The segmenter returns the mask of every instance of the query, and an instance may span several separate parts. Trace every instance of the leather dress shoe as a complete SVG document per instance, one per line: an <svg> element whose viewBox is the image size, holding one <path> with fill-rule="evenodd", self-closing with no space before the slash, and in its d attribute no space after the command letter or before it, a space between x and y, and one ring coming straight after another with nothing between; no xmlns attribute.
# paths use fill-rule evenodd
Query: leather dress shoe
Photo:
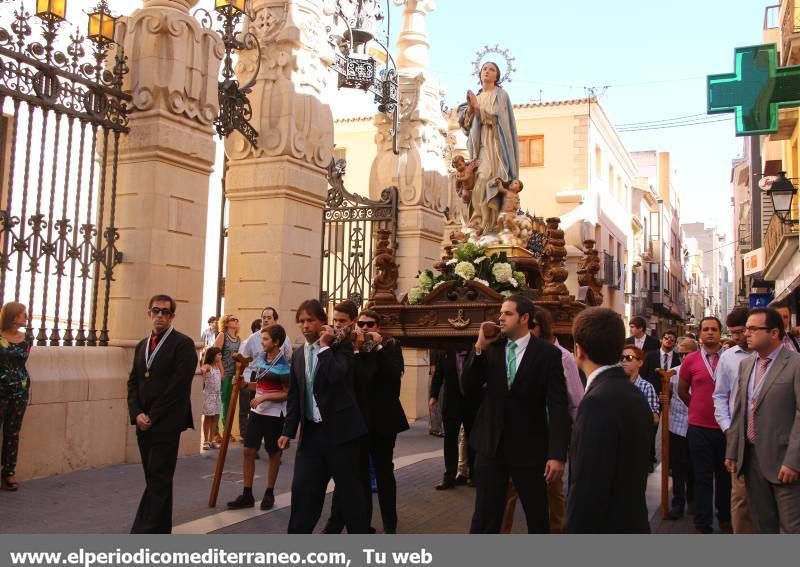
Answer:
<svg viewBox="0 0 800 567"><path fill-rule="evenodd" d="M436 485L435 490L447 490L455 488L457 482L453 479L445 478L440 484Z"/></svg>
<svg viewBox="0 0 800 567"><path fill-rule="evenodd" d="M239 509L250 508L254 506L254 501L253 497L247 497L242 494L238 496L235 500L228 502L227 505L229 509Z"/></svg>
<svg viewBox="0 0 800 567"><path fill-rule="evenodd" d="M265 493L260 505L260 510L269 510L274 506L275 500L274 494Z"/></svg>
<svg viewBox="0 0 800 567"><path fill-rule="evenodd" d="M468 478L462 475L457 475L454 481L455 485L467 485L468 483Z"/></svg>

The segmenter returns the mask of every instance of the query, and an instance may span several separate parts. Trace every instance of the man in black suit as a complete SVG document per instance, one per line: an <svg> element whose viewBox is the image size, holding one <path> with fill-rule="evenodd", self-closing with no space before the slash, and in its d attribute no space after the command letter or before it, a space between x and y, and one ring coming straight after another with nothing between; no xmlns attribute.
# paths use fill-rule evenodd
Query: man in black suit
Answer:
<svg viewBox="0 0 800 567"><path fill-rule="evenodd" d="M332 328L325 324L328 316L318 300L306 300L297 309L296 320L306 341L303 347L294 351L291 364L292 377L287 402L287 411L283 433L278 442L279 449L286 450L302 424L301 438L295 460L291 500L291 512L288 529L289 533L312 533L322 511L328 482L333 478L342 497L345 524L349 533L367 533L368 525L363 492L359 477L359 439L367 433L365 423L357 404L353 386L353 348L348 339L338 340Z"/></svg>
<svg viewBox="0 0 800 567"><path fill-rule="evenodd" d="M652 385L659 396L662 390L662 385L661 378L656 369L668 370L680 366L681 362L681 358L679 354L675 349L676 335L674 331L668 330L662 333L661 339L660 348L646 353L644 363L641 370L640 375ZM650 471L653 471L657 462L655 447L655 438L659 426L657 423L654 427L654 433L653 442L651 445L651 464Z"/></svg>
<svg viewBox="0 0 800 567"><path fill-rule="evenodd" d="M436 353L435 371L431 382L429 394L429 408L433 411L439 402L440 392L444 392L441 409L444 434L444 454L445 472L441 483L436 486L436 490L445 490L454 488L458 484L466 484L469 478L474 480L474 465L475 451L469 445L469 440L479 404L479 401L468 398L462 394L459 383L469 351L442 350ZM457 475L459 452L458 442L460 429L463 424L468 446L467 470L470 476L466 477Z"/></svg>
<svg viewBox="0 0 800 567"><path fill-rule="evenodd" d="M535 306L525 296L512 296L502 303L498 325L505 337L498 340L499 335L487 337L482 326L474 348L467 360L462 379L462 389L467 396L476 396L486 384L486 392L471 435L470 444L477 452L475 466L476 498L470 533L499 533L504 512L509 478L514 482L525 512L529 533L548 533L549 529L546 483L560 482L566 459L570 429L567 396L560 351L553 345L530 334Z"/></svg>
<svg viewBox="0 0 800 567"><path fill-rule="evenodd" d="M573 327L576 362L587 374L587 390L578 410L570 451L570 487L568 499L566 533L650 533L650 528L645 497L652 434L652 414L642 393L628 378L619 363L624 344L624 325L620 316L610 309L597 307L584 310L575 319Z"/></svg>
<svg viewBox="0 0 800 567"><path fill-rule="evenodd" d="M651 351L660 349L659 341L653 336L646 334L647 321L641 316L637 316L632 318L629 325L631 336L625 339L625 344L631 344L637 346L646 354Z"/></svg>
<svg viewBox="0 0 800 567"><path fill-rule="evenodd" d="M173 478L177 460L180 436L183 431L193 426L190 396L192 380L196 371L198 359L193 340L172 327L176 309L176 302L168 295L157 295L151 298L148 306L152 329L148 337L139 342L135 349L133 363L128 382L128 395L127 399L131 425L136 425L136 432L146 484L130 533L170 533L172 528L172 510Z"/></svg>

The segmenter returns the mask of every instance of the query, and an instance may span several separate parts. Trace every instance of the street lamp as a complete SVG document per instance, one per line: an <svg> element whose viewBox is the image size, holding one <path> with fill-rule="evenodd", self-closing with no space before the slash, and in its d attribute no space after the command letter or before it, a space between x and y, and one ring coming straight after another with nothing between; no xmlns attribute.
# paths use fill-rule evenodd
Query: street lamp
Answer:
<svg viewBox="0 0 800 567"><path fill-rule="evenodd" d="M54 22L59 22L64 20L66 15L66 0L37 0L36 5L36 16L45 21Z"/></svg>
<svg viewBox="0 0 800 567"><path fill-rule="evenodd" d="M792 183L786 176L786 172L779 172L774 180L766 191L767 195L769 195L772 201L775 213L784 224L794 224L799 221L791 219L792 203L797 190Z"/></svg>
<svg viewBox="0 0 800 567"><path fill-rule="evenodd" d="M111 15L106 0L101 0L92 11L88 15L88 28L87 37L98 45L106 45L114 42L115 28L117 19Z"/></svg>
<svg viewBox="0 0 800 567"><path fill-rule="evenodd" d="M334 50L335 56L331 66L338 75L338 87L357 89L374 93L379 112L392 115L393 123L390 132L393 143L393 153L399 154L397 139L399 120L397 104L399 87L396 65L387 46L375 37L374 31L376 23L384 19L384 10L380 1L352 0L346 4L348 13L343 10L342 1L337 0L337 18L345 25L342 33L332 32L328 40ZM379 45L386 54L386 63L384 69L378 71L378 64L372 56L366 53L367 44L372 41ZM385 13L389 13L388 0Z"/></svg>

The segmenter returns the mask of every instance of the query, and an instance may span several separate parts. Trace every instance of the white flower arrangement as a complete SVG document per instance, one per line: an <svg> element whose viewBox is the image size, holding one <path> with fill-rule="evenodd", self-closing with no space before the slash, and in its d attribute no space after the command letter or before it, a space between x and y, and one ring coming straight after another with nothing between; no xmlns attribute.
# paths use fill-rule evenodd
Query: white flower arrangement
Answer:
<svg viewBox="0 0 800 567"><path fill-rule="evenodd" d="M465 280L469 280L475 277L476 272L475 268L471 262L465 261L461 261L455 266L454 273L460 277Z"/></svg>
<svg viewBox="0 0 800 567"><path fill-rule="evenodd" d="M496 263L492 268L492 273L496 281L500 283L510 283L513 279L513 271L512 266L508 263ZM513 283L510 285L514 285Z"/></svg>
<svg viewBox="0 0 800 567"><path fill-rule="evenodd" d="M419 288L423 290L430 290L433 285L433 279L426 270L419 273L417 280L418 279Z"/></svg>
<svg viewBox="0 0 800 567"><path fill-rule="evenodd" d="M422 299L426 294L426 292L418 287L414 287L409 290L408 295L408 300L409 304L416 304L420 303Z"/></svg>

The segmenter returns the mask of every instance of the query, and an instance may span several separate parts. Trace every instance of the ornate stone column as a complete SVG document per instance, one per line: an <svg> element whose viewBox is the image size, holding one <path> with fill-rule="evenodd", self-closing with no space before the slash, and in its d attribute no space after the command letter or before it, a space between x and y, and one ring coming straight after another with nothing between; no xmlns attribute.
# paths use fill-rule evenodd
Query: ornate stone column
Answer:
<svg viewBox="0 0 800 567"><path fill-rule="evenodd" d="M226 140L229 169L226 179L226 190L229 201L228 248L225 301L225 311L237 313L243 322L257 317L265 305L275 306L290 337L296 340L301 338L294 324L294 311L302 300L319 297L322 214L327 188L325 173L333 152L333 120L329 105L322 99L330 73L327 68L330 56L320 2L311 0L253 0L251 8L255 15L250 30L258 37L262 47L259 76L249 97L253 112L252 124L259 133L258 147L254 148L237 132ZM256 68L255 52L242 55L237 71L240 82L249 80Z"/></svg>
<svg viewBox="0 0 800 567"><path fill-rule="evenodd" d="M109 310L109 324L112 340L118 344L142 338L149 327L145 312L149 297L157 293L167 293L178 301L176 327L194 337L201 330L208 186L215 155L212 122L217 113L217 78L222 45L216 33L203 28L189 12L197 0L144 0L140 9L120 20L117 30L119 42L123 43L129 69L123 88L132 95L135 111L130 114L130 134L121 137L116 206L116 221L120 234L120 248L124 254L123 263L115 269Z"/></svg>
<svg viewBox="0 0 800 567"><path fill-rule="evenodd" d="M448 173L444 159L448 126L441 109L441 88L428 69L430 45L425 25L425 16L435 8L433 0L394 0L396 5L404 5L403 27L397 39L398 56L400 122L398 136L400 155L393 154L390 131L391 119L382 114L376 115L378 154L371 169L370 194L374 198L387 186L396 185L399 190L399 216L397 234L397 260L400 270L398 289L400 296L412 287L419 269L431 266L439 260L444 221L443 211L448 185ZM417 419L427 415L427 395L429 368L428 350L404 349L406 367L401 397L408 416Z"/></svg>

